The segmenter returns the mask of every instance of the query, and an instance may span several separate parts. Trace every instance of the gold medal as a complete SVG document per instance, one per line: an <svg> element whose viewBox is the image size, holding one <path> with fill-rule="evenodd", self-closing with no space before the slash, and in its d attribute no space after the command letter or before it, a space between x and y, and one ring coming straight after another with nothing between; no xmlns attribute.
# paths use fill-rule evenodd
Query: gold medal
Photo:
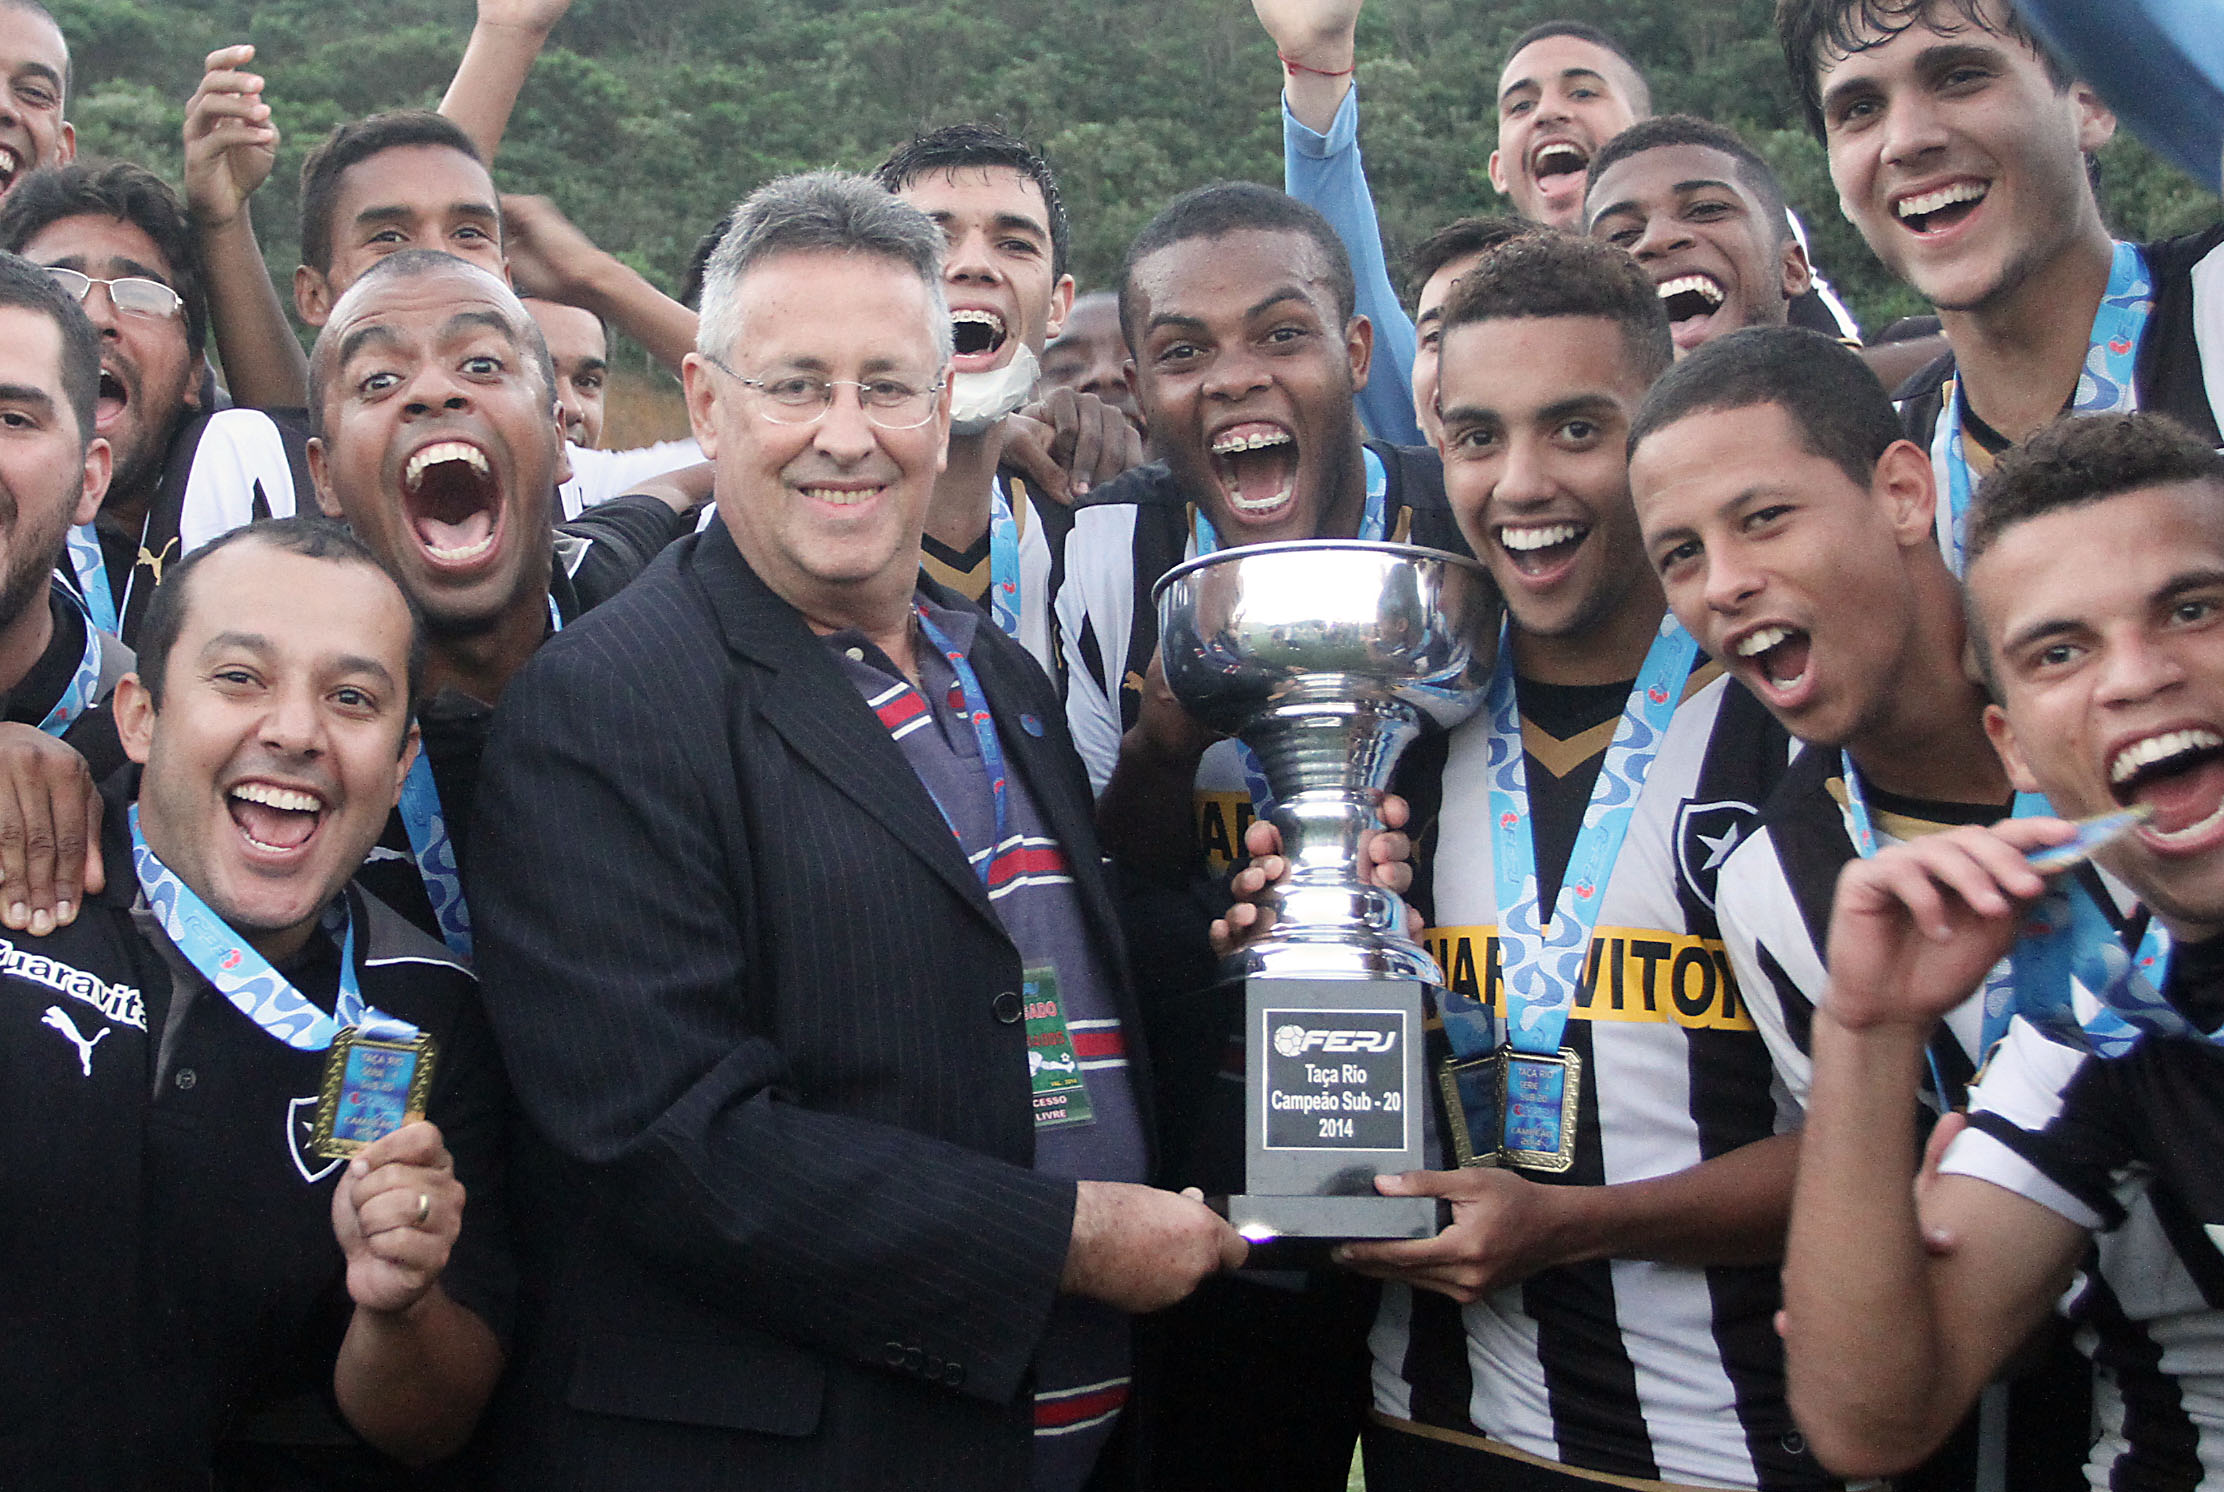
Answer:
<svg viewBox="0 0 2224 1492"><path fill-rule="evenodd" d="M1572 1168L1579 1121L1581 1062L1579 1054L1564 1046L1554 1055L1521 1053L1508 1047L1501 1052L1500 1112L1502 1119L1501 1163L1546 1174L1564 1172Z"/></svg>
<svg viewBox="0 0 2224 1492"><path fill-rule="evenodd" d="M423 1116L436 1052L431 1036L422 1034L407 1042L364 1037L353 1025L338 1032L329 1049L315 1121L312 1147L323 1158L345 1158Z"/></svg>

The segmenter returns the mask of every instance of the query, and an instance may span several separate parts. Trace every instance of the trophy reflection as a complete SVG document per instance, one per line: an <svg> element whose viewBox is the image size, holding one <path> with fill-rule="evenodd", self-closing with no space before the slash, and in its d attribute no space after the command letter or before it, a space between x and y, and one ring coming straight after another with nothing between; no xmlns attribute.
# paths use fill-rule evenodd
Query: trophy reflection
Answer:
<svg viewBox="0 0 2224 1492"><path fill-rule="evenodd" d="M1228 976L1245 980L1246 1192L1228 1199L1229 1220L1250 1237L1378 1238L1431 1236L1437 1229L1436 1199L1379 1197L1374 1176L1424 1167L1424 986L1442 986L1438 965L1406 932L1404 902L1361 876L1361 854L1399 756L1428 729L1449 729L1481 708L1495 661L1503 605L1483 566L1449 553L1402 545L1324 539L1219 551L1174 569L1155 588L1165 674L1172 693L1199 722L1237 737L1254 756L1291 871L1272 896L1274 926L1231 958Z"/></svg>

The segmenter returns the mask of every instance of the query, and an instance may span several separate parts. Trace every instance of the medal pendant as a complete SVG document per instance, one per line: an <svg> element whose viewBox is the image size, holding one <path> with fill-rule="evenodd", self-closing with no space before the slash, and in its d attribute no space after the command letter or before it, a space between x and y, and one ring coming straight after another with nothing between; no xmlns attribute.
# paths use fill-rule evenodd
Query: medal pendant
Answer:
<svg viewBox="0 0 2224 1492"><path fill-rule="evenodd" d="M1487 1140L1500 1129L1498 1116L1502 1099L1501 1051L1467 1059L1447 1057L1438 1063L1437 1076L1450 1153L1459 1168L1494 1167L1501 1164L1501 1153L1495 1144L1479 1151L1473 1139L1478 1128Z"/></svg>
<svg viewBox="0 0 2224 1492"><path fill-rule="evenodd" d="M1501 1095L1502 1139L1499 1155L1502 1164L1528 1170L1550 1173L1566 1172L1573 1166L1579 1116L1581 1057L1565 1046L1553 1055L1523 1053L1507 1048L1499 1054L1502 1061Z"/></svg>
<svg viewBox="0 0 2224 1492"><path fill-rule="evenodd" d="M348 1027L336 1035L329 1050L315 1120L313 1147L318 1156L344 1159L424 1115L435 1053L431 1036L421 1034L410 1042L363 1037L357 1027Z"/></svg>

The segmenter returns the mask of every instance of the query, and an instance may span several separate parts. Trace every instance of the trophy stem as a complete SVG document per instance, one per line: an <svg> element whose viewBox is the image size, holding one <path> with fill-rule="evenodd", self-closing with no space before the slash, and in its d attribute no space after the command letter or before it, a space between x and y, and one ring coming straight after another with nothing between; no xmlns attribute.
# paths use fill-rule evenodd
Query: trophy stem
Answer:
<svg viewBox="0 0 2224 1492"><path fill-rule="evenodd" d="M1378 809L1399 757L1422 732L1418 710L1396 701L1288 702L1260 718L1244 735L1259 759L1275 803L1268 815L1279 831L1291 875L1275 892L1276 927L1238 955L1244 974L1338 974L1442 981L1436 963L1405 931L1405 903L1394 894L1361 878L1366 840L1381 827Z"/></svg>

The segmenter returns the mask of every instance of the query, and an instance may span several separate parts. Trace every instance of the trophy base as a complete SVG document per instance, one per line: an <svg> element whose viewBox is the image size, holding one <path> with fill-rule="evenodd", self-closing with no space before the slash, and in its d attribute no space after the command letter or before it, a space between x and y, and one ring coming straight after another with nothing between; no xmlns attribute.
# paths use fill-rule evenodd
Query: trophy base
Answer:
<svg viewBox="0 0 2224 1492"><path fill-rule="evenodd" d="M1423 1077L1424 986L1419 979L1254 977L1246 981L1246 1146L1244 1195L1229 1198L1230 1223L1259 1237L1334 1239L1429 1237L1439 1229L1435 1198L1383 1197L1373 1188L1376 1176L1425 1168L1424 1121L1428 1096Z"/></svg>
<svg viewBox="0 0 2224 1492"><path fill-rule="evenodd" d="M1442 1228L1439 1200L1433 1197L1237 1195L1225 1198L1226 1216L1235 1229L1253 1243L1289 1238L1328 1240L1413 1239L1433 1237Z"/></svg>

